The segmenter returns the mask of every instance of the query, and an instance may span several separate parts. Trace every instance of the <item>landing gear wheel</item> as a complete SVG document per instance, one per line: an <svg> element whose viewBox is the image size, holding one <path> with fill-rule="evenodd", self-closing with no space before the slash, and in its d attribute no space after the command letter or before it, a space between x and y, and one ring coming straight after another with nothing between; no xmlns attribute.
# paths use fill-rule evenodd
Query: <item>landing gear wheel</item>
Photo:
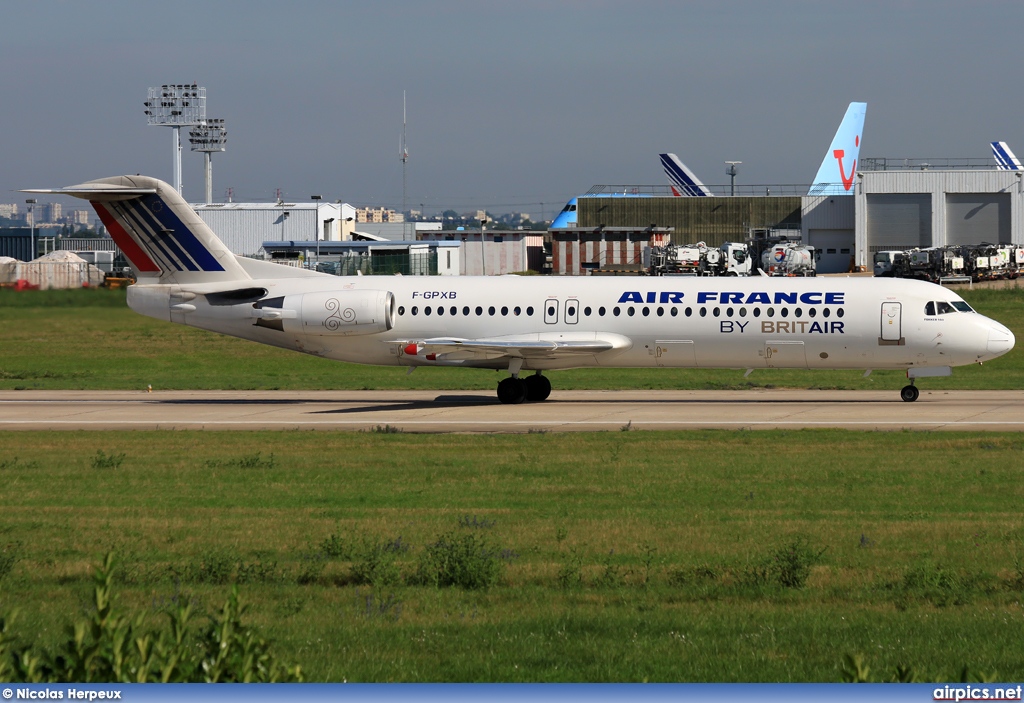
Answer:
<svg viewBox="0 0 1024 703"><path fill-rule="evenodd" d="M497 389L497 395L500 402L504 404L521 404L527 399L527 388L525 383L520 379L513 377L508 377L499 382Z"/></svg>
<svg viewBox="0 0 1024 703"><path fill-rule="evenodd" d="M551 390L551 383L544 375L537 374L527 377L524 381L526 392L526 400L532 402L538 402L546 400L550 394Z"/></svg>
<svg viewBox="0 0 1024 703"><path fill-rule="evenodd" d="M901 389L900 394L902 400L906 402L913 402L917 400L919 396L919 391L914 385L907 385Z"/></svg>

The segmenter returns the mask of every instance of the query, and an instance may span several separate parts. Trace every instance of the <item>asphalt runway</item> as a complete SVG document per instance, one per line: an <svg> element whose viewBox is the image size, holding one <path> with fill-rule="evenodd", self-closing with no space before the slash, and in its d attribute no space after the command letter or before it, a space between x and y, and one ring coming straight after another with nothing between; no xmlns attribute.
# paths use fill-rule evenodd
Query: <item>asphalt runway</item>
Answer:
<svg viewBox="0 0 1024 703"><path fill-rule="evenodd" d="M1024 391L922 391L918 402L902 403L896 388L883 391L771 390L717 391L554 391L548 401L515 406L501 405L491 391L175 391L157 392L101 391L0 391L0 429L5 430L229 430L371 430L388 426L407 432L454 432L471 433L547 431L672 430L709 428L750 429L846 428L864 430L1024 430Z"/></svg>

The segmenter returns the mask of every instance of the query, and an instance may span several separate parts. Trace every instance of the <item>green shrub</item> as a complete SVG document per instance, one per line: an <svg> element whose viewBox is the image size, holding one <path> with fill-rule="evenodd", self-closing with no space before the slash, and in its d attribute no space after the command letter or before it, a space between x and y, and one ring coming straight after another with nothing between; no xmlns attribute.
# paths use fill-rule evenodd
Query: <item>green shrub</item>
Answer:
<svg viewBox="0 0 1024 703"><path fill-rule="evenodd" d="M223 585L234 583L266 583L278 580L279 572L276 562L257 559L248 563L238 555L228 550L215 550L211 549L204 552L181 567L171 567L171 573L177 579L185 583Z"/></svg>
<svg viewBox="0 0 1024 703"><path fill-rule="evenodd" d="M342 539L338 536L332 533L330 536L321 541L319 547L319 551L323 553L326 557L335 558L340 558L345 559L350 557L350 550Z"/></svg>
<svg viewBox="0 0 1024 703"><path fill-rule="evenodd" d="M827 548L815 549L804 537L798 537L792 542L775 550L762 560L747 565L743 572L742 581L748 585L758 587L773 585L791 589L803 588L813 566L821 562L821 558Z"/></svg>
<svg viewBox="0 0 1024 703"><path fill-rule="evenodd" d="M565 590L569 590L579 588L583 584L582 565L582 556L576 548L572 548L566 556L559 570L557 577L558 583L561 588Z"/></svg>
<svg viewBox="0 0 1024 703"><path fill-rule="evenodd" d="M116 469L120 468L126 457L125 453L115 454L107 454L98 449L96 454L91 461L91 465L93 469Z"/></svg>
<svg viewBox="0 0 1024 703"><path fill-rule="evenodd" d="M364 537L354 551L352 558L351 574L353 583L360 585L369 585L375 587L391 586L400 580L400 573L397 561L398 556L408 550L408 546L403 543L400 536L395 540L381 540L369 537Z"/></svg>
<svg viewBox="0 0 1024 703"><path fill-rule="evenodd" d="M428 545L423 553L413 580L417 583L433 585L439 587L454 586L468 590L485 589L496 583L503 571L505 564L500 550L492 545L477 532L453 532L444 533L432 544Z"/></svg>
<svg viewBox="0 0 1024 703"><path fill-rule="evenodd" d="M937 564L923 564L906 569L900 579L887 587L893 592L894 602L901 610L914 601L925 601L937 607L957 606L969 603L984 587L985 577L981 574L957 571Z"/></svg>
<svg viewBox="0 0 1024 703"><path fill-rule="evenodd" d="M327 556L322 552L313 552L302 555L300 566L296 581L300 585L308 585L316 583L320 580L327 562Z"/></svg>
<svg viewBox="0 0 1024 703"><path fill-rule="evenodd" d="M242 622L246 607L240 603L237 588L233 589L220 612L211 618L210 624L196 635L191 628L191 604L181 599L162 628L147 628L142 612L132 616L121 615L114 608L114 556L108 554L94 576L93 607L89 616L67 627L67 637L53 652L20 645L10 629L11 617L0 617L0 681L47 683L73 682L80 683L103 682L137 683L152 682L267 682L303 680L300 667L281 664L270 650L270 644Z"/></svg>

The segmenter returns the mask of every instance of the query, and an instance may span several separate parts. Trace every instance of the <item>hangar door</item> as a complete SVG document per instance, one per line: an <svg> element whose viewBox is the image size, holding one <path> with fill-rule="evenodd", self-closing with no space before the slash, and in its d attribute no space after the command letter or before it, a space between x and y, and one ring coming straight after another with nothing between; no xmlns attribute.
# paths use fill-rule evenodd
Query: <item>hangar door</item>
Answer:
<svg viewBox="0 0 1024 703"><path fill-rule="evenodd" d="M1010 222L1010 193L971 193L969 194L946 194L946 244L1011 243Z"/></svg>
<svg viewBox="0 0 1024 703"><path fill-rule="evenodd" d="M816 267L817 273L842 273L850 271L852 266L855 241L854 231L842 229L808 229L808 243L814 247L819 255Z"/></svg>
<svg viewBox="0 0 1024 703"><path fill-rule="evenodd" d="M893 250L905 250L920 247L928 247L932 245L931 238L932 219L931 210L931 194L866 194L866 235L868 250L872 254L880 251Z"/></svg>

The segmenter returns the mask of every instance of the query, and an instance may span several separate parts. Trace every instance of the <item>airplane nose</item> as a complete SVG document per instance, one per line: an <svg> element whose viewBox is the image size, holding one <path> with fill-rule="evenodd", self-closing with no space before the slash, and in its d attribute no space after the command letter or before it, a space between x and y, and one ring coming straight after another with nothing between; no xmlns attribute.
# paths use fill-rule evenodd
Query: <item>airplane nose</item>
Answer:
<svg viewBox="0 0 1024 703"><path fill-rule="evenodd" d="M1007 353L1014 347L1015 341L1015 337L1011 331L1001 325L992 325L989 329L987 347L988 353L998 356Z"/></svg>

